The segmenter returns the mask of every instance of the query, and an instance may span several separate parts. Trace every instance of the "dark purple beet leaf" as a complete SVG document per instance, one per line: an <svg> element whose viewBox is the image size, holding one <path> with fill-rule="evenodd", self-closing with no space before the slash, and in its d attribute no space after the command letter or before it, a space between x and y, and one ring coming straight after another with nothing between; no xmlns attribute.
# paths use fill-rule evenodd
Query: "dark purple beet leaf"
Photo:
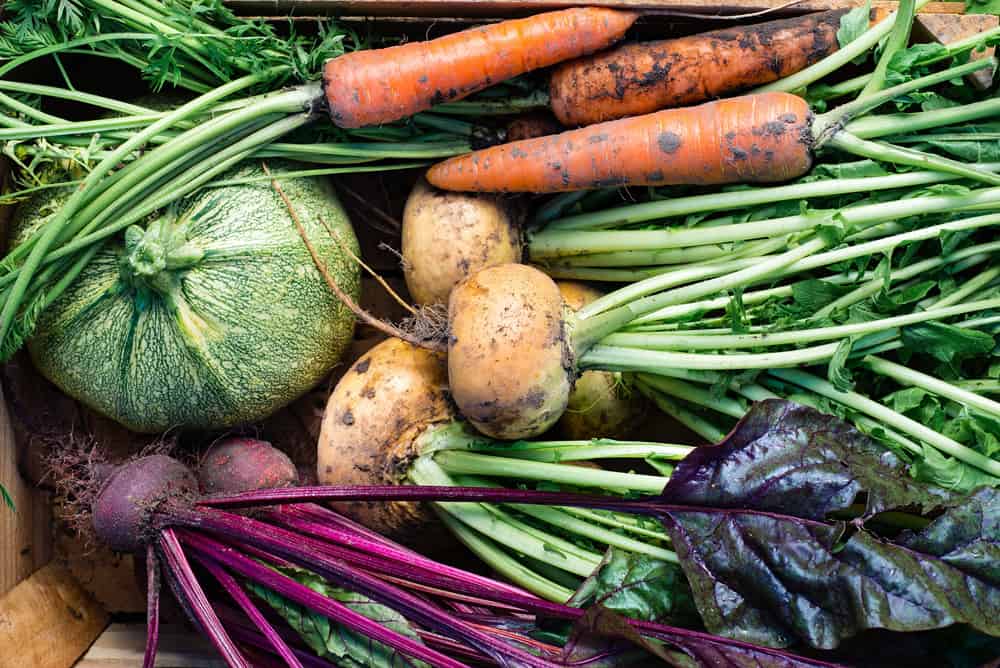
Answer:
<svg viewBox="0 0 1000 668"><path fill-rule="evenodd" d="M907 475L906 465L895 455L843 421L809 407L782 400L765 400L755 404L724 440L714 446L697 448L678 464L663 493L663 499L671 503L782 512L792 509L797 517L822 520L832 512L848 508L862 492L867 495L866 516L892 508L915 506L929 510L947 503L955 497L944 490L915 481Z"/></svg>
<svg viewBox="0 0 1000 668"><path fill-rule="evenodd" d="M713 633L764 645L784 647L802 642L826 650L865 630L922 631L963 623L990 635L1000 635L1000 500L996 489L983 488L965 499L910 480L902 463L839 420L788 402L769 401L758 404L720 445L698 449L679 464L661 498L664 520L706 626ZM877 512L911 507L944 510L927 528L890 538L874 534L863 522ZM830 513L848 508L859 494L868 500L864 516L851 523L825 520Z"/></svg>
<svg viewBox="0 0 1000 668"><path fill-rule="evenodd" d="M621 614L595 604L574 624L573 631L564 648L564 661L567 665L586 666L590 668L617 668L625 666L652 666L657 658L664 664L678 668L699 668L709 666L713 668L847 668L841 664L800 656L782 651L740 643L696 631L678 632L677 628L660 631L644 627L641 632Z"/></svg>

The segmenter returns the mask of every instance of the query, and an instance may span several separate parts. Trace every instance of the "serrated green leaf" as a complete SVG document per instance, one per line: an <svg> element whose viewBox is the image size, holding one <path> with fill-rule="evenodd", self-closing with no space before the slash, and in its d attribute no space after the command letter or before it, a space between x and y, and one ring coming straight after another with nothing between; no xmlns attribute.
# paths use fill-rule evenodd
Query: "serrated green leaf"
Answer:
<svg viewBox="0 0 1000 668"><path fill-rule="evenodd" d="M852 349L853 342L849 337L840 341L836 350L828 363L827 376L829 381L837 389L845 392L854 390L854 381L853 376L850 371L846 367L846 363Z"/></svg>
<svg viewBox="0 0 1000 668"><path fill-rule="evenodd" d="M734 333L745 333L749 331L749 324L743 302L743 288L735 288L732 292L732 296L726 307L726 312L731 328Z"/></svg>
<svg viewBox="0 0 1000 668"><path fill-rule="evenodd" d="M856 7L842 16L837 33L837 38L840 48L843 48L858 38L868 30L870 22L870 2L866 1L864 5ZM857 63L864 62L867 58L867 52L853 61Z"/></svg>
<svg viewBox="0 0 1000 668"><path fill-rule="evenodd" d="M948 324L932 321L904 327L901 331L901 339L905 347L914 353L927 354L940 361L951 364L973 356L990 354L995 346L994 336L981 331L957 327Z"/></svg>
<svg viewBox="0 0 1000 668"><path fill-rule="evenodd" d="M850 162L821 164L816 166L807 176L802 178L798 182L809 182L836 179L861 178L884 176L890 173L880 164L871 160L859 160Z"/></svg>

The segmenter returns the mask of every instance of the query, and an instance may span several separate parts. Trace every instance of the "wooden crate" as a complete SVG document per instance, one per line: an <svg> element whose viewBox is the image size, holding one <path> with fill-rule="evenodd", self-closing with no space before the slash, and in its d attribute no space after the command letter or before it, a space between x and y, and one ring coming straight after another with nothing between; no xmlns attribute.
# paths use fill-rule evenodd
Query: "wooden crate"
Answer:
<svg viewBox="0 0 1000 668"><path fill-rule="evenodd" d="M44 385L15 385L17 397L0 397L0 480L6 484L18 508L15 514L0 507L0 668L140 667L145 632L140 620L144 602L132 570L131 558L86 549L53 520L49 495L32 484L39 476L39 452L32 452L11 416L11 399L41 403L64 418L79 408ZM227 0L232 7L243 14L275 16L293 12L299 18L334 15L353 21L378 16L385 26L406 26L421 33L459 29L466 23L586 4L634 8L651 12L649 21L661 35L684 30L683 19L670 13L712 12L722 15L749 13L785 4L774 0L623 0L592 2L565 0ZM372 190L374 178L340 181L342 200L351 209L366 260L403 292L396 256L381 246L382 241L397 248L401 196L412 182L396 174ZM964 2L933 2L925 6L919 18L918 34L946 43L997 25L997 17L961 16ZM306 458L316 437L326 390L323 386L263 424L263 436L298 424L302 443L286 445ZM181 624L164 627L162 654L156 664L163 667L222 666L191 629ZM371 280L363 284L363 305L380 316L399 319L398 306ZM83 416L105 443L128 443L128 435L121 428L90 415ZM791 14L857 5L857 0L807 0L775 13ZM381 336L361 326L342 368L377 342ZM896 3L876 0L871 4L878 13L889 13ZM0 159L0 183L10 175ZM11 213L0 208L0 227ZM108 624L124 614L131 622ZM374 205L379 211L364 211L358 207Z"/></svg>

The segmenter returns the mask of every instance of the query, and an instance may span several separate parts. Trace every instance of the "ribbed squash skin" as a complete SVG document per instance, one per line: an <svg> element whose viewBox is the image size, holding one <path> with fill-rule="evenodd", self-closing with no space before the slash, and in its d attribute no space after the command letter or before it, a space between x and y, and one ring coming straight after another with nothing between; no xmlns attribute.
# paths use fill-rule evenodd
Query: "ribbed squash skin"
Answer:
<svg viewBox="0 0 1000 668"><path fill-rule="evenodd" d="M175 249L164 269L156 272L156 247L145 246L138 265L128 259L139 229L107 245L66 293L42 314L28 347L37 369L66 393L134 431L155 433L174 428L218 429L261 419L316 385L337 362L353 335L354 317L329 290L311 258L285 206L268 181L199 191L179 204L176 217L164 212L143 228L162 224L164 247ZM344 255L320 219L357 252L357 242L345 213L328 183L322 180L296 178L280 182L338 286L357 297L360 280L357 265ZM55 212L66 192L42 191L42 195L21 205L14 219L14 244ZM263 175L259 165L244 163L222 178ZM272 173L293 168L290 164L272 163ZM135 267L152 268L144 277Z"/></svg>

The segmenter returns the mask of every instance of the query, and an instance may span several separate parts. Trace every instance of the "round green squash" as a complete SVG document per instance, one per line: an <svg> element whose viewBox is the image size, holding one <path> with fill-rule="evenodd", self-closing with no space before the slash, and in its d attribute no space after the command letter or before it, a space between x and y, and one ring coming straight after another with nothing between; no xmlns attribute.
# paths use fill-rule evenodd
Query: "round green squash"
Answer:
<svg viewBox="0 0 1000 668"><path fill-rule="evenodd" d="M153 433L175 428L219 429L262 419L316 385L335 365L352 337L355 317L331 292L316 267L283 201L268 180L201 190L148 220L144 228L135 226L105 246L66 292L41 314L27 347L38 370L67 394L135 431ZM339 287L356 299L360 282L358 265L341 250L331 231L357 253L357 241L345 213L327 181L317 178L291 178L280 180L312 243ZM19 206L12 231L15 245L52 216L68 195L66 191L46 191ZM221 178L263 177L258 164L242 163ZM295 167L285 162L268 165L274 175Z"/></svg>

